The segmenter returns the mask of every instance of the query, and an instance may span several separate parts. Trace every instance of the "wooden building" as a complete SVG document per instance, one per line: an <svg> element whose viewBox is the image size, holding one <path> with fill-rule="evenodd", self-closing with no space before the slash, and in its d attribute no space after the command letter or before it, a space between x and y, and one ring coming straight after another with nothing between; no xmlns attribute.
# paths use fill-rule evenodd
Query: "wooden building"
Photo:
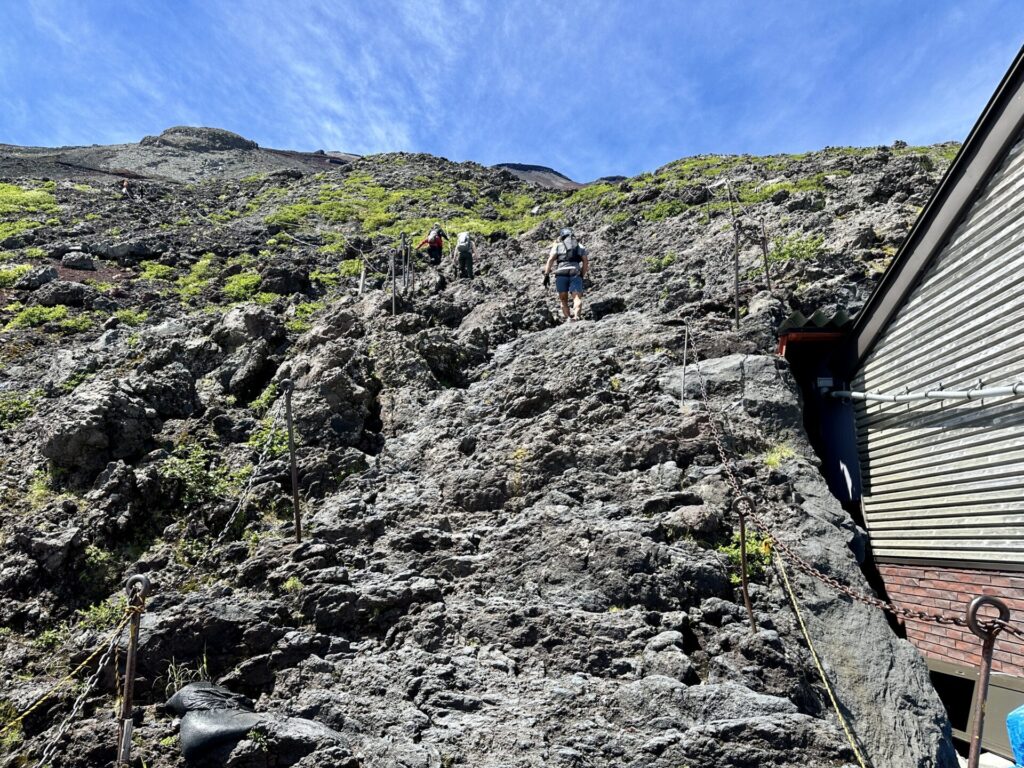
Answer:
<svg viewBox="0 0 1024 768"><path fill-rule="evenodd" d="M862 312L839 335L819 318L812 328L799 322L780 329L780 345L805 391L809 430L822 456L824 472L834 493L861 519L871 538L871 557L867 565L894 604L962 616L971 598L988 593L1005 599L1019 625L1024 627L1024 53L1022 49ZM925 656L958 736L969 732L969 712L981 641L967 629L907 620L905 634ZM1004 633L997 642L985 746L1010 758L1004 724L1007 711L1024 703L1024 643Z"/></svg>

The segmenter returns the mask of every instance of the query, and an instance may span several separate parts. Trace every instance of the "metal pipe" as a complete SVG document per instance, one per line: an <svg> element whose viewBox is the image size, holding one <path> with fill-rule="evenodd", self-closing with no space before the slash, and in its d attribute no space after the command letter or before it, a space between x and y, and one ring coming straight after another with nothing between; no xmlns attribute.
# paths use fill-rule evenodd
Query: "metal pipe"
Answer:
<svg viewBox="0 0 1024 768"><path fill-rule="evenodd" d="M999 621L1006 623L1010 617L1010 611L1006 604L998 598L986 595L975 598L970 604L967 611L967 623L972 632L981 637L983 641L980 666L974 706L974 718L968 763L968 768L978 768L982 744L986 703L995 642L1001 627L989 621L985 627L978 620L978 611L984 605L991 605L999 611Z"/></svg>
<svg viewBox="0 0 1024 768"><path fill-rule="evenodd" d="M763 218L760 223L761 227L761 234L760 243L763 255L765 276L767 289L769 293L773 292L770 275L770 268L768 242L765 224Z"/></svg>
<svg viewBox="0 0 1024 768"><path fill-rule="evenodd" d="M737 331L740 327L740 288L739 265L739 253L740 249L739 232L736 223L734 222L734 300L735 326Z"/></svg>
<svg viewBox="0 0 1024 768"><path fill-rule="evenodd" d="M898 403L931 400L971 400L996 397L1019 397L1024 396L1024 382L1019 382L1010 386L987 388L974 388L966 390L930 390L923 393L908 393L897 395L891 395L879 393L838 390L827 393L830 397L875 402L887 402Z"/></svg>
<svg viewBox="0 0 1024 768"><path fill-rule="evenodd" d="M756 633L759 629L753 611L749 594L748 577L748 565L746 549L746 536L745 515L742 508L745 503L751 511L755 509L753 500L747 495L734 500L732 507L739 517L740 537L741 585L745 608L748 614L751 632Z"/></svg>
<svg viewBox="0 0 1024 768"><path fill-rule="evenodd" d="M396 266L396 254L392 249L390 256L391 285L392 301L392 312L393 316L396 315L396 285L397 281Z"/></svg>
<svg viewBox="0 0 1024 768"><path fill-rule="evenodd" d="M150 590L150 581L143 574L130 577L126 585L126 591L132 612L130 620L128 646L126 660L120 720L117 765L130 765L133 725L133 704L134 682L136 674L136 662L141 614L144 608L145 600Z"/></svg>
<svg viewBox="0 0 1024 768"><path fill-rule="evenodd" d="M685 411L686 375L686 367L688 354L689 332L688 325L684 330L684 338L683 361L680 386L680 408L681 412Z"/></svg>
<svg viewBox="0 0 1024 768"><path fill-rule="evenodd" d="M297 468L293 431L292 402L293 383L289 380L285 380L280 383L285 396L286 416L288 436L288 447L289 451L293 502L293 514L296 543L301 543L302 537L301 509L300 504Z"/></svg>

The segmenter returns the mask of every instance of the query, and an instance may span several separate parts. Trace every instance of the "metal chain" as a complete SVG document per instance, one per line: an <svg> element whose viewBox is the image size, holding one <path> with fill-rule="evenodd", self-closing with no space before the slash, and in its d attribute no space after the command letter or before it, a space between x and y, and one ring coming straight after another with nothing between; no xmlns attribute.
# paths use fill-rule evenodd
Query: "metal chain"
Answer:
<svg viewBox="0 0 1024 768"><path fill-rule="evenodd" d="M695 350L692 356L703 402L708 415L708 420L716 447L724 469L737 498L742 500L748 508L747 514L764 536L768 538L773 548L778 550L800 571L855 601L877 608L897 617L942 625L952 625L968 629L968 623L965 618L900 607L880 598L866 594L847 585L824 573L792 549L790 545L779 539L772 528L759 514L752 499L743 491L723 443L716 419L716 414L711 405L697 355ZM1024 632L999 619L978 622L992 632L1005 631L1024 639Z"/></svg>
<svg viewBox="0 0 1024 768"><path fill-rule="evenodd" d="M93 674L86 682L83 689L76 699L70 711L60 725L56 734L48 742L37 762L36 768L45 768L56 752L62 739L73 721L78 717L84 705L86 698L96 685L105 668L118 647L121 634L132 614L138 612L140 608L129 605L125 618L120 625L112 634L106 649L101 657Z"/></svg>

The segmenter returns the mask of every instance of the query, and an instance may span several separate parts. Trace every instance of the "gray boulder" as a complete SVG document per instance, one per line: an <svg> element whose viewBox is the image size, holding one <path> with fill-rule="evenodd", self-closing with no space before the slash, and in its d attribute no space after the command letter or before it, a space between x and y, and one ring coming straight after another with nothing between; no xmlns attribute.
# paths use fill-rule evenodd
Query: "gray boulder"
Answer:
<svg viewBox="0 0 1024 768"><path fill-rule="evenodd" d="M96 269L94 261L89 255L79 251L71 251L64 255L61 260L62 266L69 269L85 271L93 271Z"/></svg>
<svg viewBox="0 0 1024 768"><path fill-rule="evenodd" d="M35 290L48 283L57 280L59 274L56 268L49 265L35 268L20 278L13 286L16 290Z"/></svg>

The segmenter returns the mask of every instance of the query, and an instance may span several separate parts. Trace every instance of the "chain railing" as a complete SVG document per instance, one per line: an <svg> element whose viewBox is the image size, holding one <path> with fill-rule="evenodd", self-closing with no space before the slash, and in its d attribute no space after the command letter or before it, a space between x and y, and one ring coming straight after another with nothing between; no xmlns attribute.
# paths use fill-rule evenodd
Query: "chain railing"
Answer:
<svg viewBox="0 0 1024 768"><path fill-rule="evenodd" d="M742 487L724 443L722 433L716 420L717 414L711 404L700 363L694 349L693 362L712 437L727 479L734 493L733 509L739 518L743 598L752 630L756 630L756 624L747 586L745 521L747 516L776 550L797 570L856 602L876 608L896 617L944 626L955 626L968 629L982 639L978 682L974 700L974 725L970 745L968 768L978 768L980 758L987 691L996 640L1001 631L1020 639L1024 638L1024 631L1010 623L1010 612L1004 601L992 596L979 596L971 602L964 617L902 607L854 588L823 572L778 536L773 528L761 515L754 500ZM823 670L815 654L815 659L838 716L859 760L860 755ZM979 609L987 605L995 608L1000 615L996 618L979 618ZM686 324L686 339L691 342L692 332ZM805 627L803 631L809 644L810 639Z"/></svg>

